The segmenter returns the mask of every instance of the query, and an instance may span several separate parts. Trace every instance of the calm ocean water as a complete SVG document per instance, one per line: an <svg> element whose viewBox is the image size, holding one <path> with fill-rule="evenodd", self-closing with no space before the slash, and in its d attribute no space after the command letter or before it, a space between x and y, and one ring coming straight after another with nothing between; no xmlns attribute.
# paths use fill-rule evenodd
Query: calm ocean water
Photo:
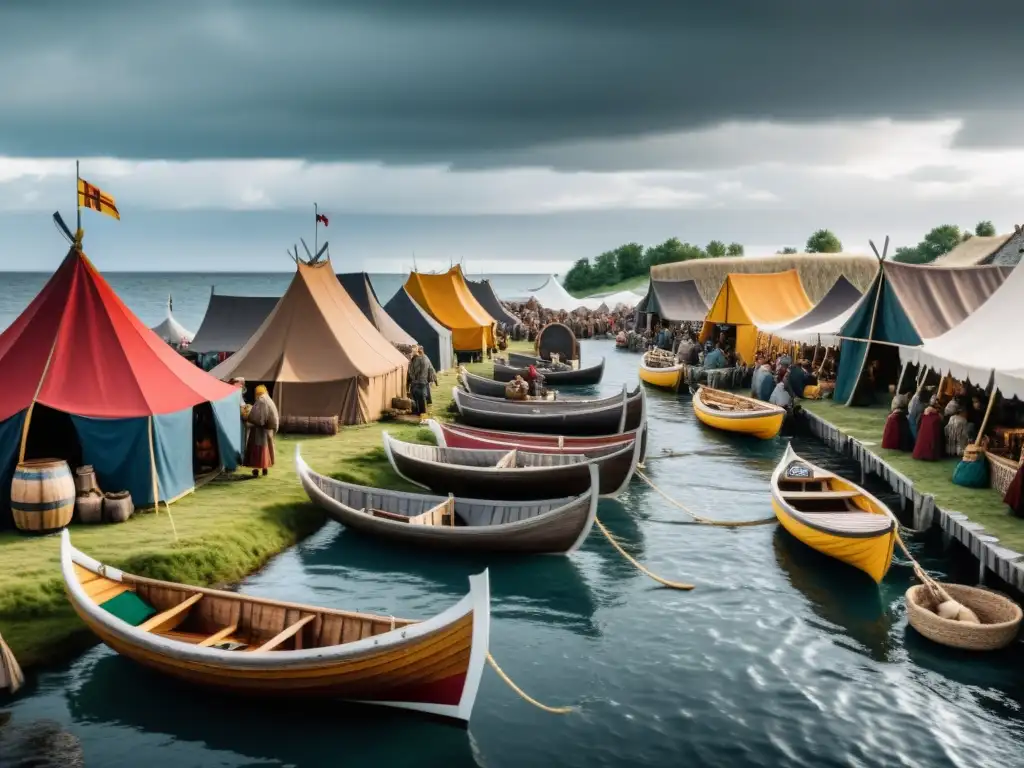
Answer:
<svg viewBox="0 0 1024 768"><path fill-rule="evenodd" d="M173 296L174 317L193 333L197 331L205 313L212 286L219 293L236 295L281 296L286 289L295 272L242 274L224 273L153 273L105 272L104 276L121 298L147 326L155 326L165 318L168 294ZM19 315L49 279L50 273L0 272L0 330L4 329ZM513 298L543 284L546 275L517 274L505 275L472 275L471 279L489 278L499 296ZM370 275L372 282L382 304L386 303L405 282L407 275L390 273Z"/></svg>
<svg viewBox="0 0 1024 768"><path fill-rule="evenodd" d="M35 678L31 688L11 705L14 723L49 718L69 728L82 741L88 767L125 768L280 766L488 766L494 768L641 766L741 768L873 766L997 768L1024 767L1024 652L965 655L929 643L908 629L902 599L912 572L897 562L880 588L849 568L815 554L774 525L732 530L695 526L636 479L619 500L601 500L599 518L632 554L658 574L697 584L688 594L659 587L624 561L596 531L573 556L491 560L493 598L492 650L499 663L527 692L546 703L580 705L571 715L546 714L521 701L488 668L468 732L411 716L326 703L297 706L224 698L167 681L100 647ZM486 561L388 547L331 524L245 581L242 588L259 595L395 615L428 616L455 602ZM768 479L785 446L784 440L749 441L709 430L695 421L688 397L651 392L648 473L667 493L708 516L746 520L771 515ZM637 355L615 352L610 342L583 341L584 359L608 358L603 394L636 382ZM856 469L815 442L798 440L797 451L852 478ZM939 542L911 543L925 567L942 578L951 572ZM667 447L677 455L656 458ZM870 488L891 503L894 496Z"/></svg>

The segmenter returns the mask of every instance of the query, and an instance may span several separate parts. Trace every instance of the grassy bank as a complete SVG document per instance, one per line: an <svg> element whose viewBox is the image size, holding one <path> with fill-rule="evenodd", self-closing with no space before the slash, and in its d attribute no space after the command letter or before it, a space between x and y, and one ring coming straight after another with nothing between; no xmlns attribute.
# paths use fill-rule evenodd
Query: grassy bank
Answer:
<svg viewBox="0 0 1024 768"><path fill-rule="evenodd" d="M650 279L650 274L634 277L609 285L602 286L581 291L569 291L570 294L578 298L586 297L596 293L605 294L625 290L646 289Z"/></svg>
<svg viewBox="0 0 1024 768"><path fill-rule="evenodd" d="M989 488L979 489L965 488L952 483L951 478L958 461L954 459L932 462L914 460L909 453L881 448L882 433L888 412L885 407L865 408L849 408L837 405L830 401L803 401L804 407L837 427L845 433L865 444L869 449L911 480L919 491L932 495L940 509L964 513L974 522L984 526L987 531L998 537L1004 545L1018 551L1024 551L1024 522L1010 514L999 493Z"/></svg>
<svg viewBox="0 0 1024 768"><path fill-rule="evenodd" d="M270 558L318 529L326 519L320 509L309 502L295 475L293 457L296 444L301 443L303 456L314 469L348 481L381 487L411 489L390 468L381 445L381 431L386 429L399 440L432 442L429 431L413 423L394 421L341 429L338 436L288 435L277 438L277 463L267 477L253 478L244 471L222 476L172 505L169 512L139 514L119 525L72 525L71 532L76 546L105 563L138 575L204 586L235 583L261 567ZM65 600L59 568L59 536L28 536L15 532L0 533L0 632L25 668L55 659L95 642ZM441 373L431 414L446 419L456 374ZM476 373L490 374L490 362L467 366Z"/></svg>

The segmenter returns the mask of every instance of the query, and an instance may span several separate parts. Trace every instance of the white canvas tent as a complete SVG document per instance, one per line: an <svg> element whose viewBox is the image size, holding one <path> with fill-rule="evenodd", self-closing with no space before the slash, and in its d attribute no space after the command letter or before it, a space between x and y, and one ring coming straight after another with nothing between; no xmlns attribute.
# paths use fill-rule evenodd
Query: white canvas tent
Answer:
<svg viewBox="0 0 1024 768"><path fill-rule="evenodd" d="M602 303L603 299L579 299L570 295L554 276L550 276L540 287L529 291L528 298L534 299L542 307L549 310L570 312L579 308L595 309Z"/></svg>
<svg viewBox="0 0 1024 768"><path fill-rule="evenodd" d="M167 317L159 324L150 329L166 342L175 346L179 346L190 343L194 338L194 334L181 325L173 316L172 311L172 298L168 296Z"/></svg>
<svg viewBox="0 0 1024 768"><path fill-rule="evenodd" d="M598 302L597 306L603 304L612 310L621 304L631 309L635 307L641 300L644 296L636 294L634 291L624 290L602 296L596 297L589 297L582 300L589 302Z"/></svg>
<svg viewBox="0 0 1024 768"><path fill-rule="evenodd" d="M1018 342L1024 330L1024 317L1019 310L1024 300L1024 270L1017 267L987 301L960 323L941 335L928 340L920 347L900 347L900 355L903 362L923 365L959 380L965 380L979 386L986 386L994 375L995 387L1006 397L1024 398L1024 346Z"/></svg>

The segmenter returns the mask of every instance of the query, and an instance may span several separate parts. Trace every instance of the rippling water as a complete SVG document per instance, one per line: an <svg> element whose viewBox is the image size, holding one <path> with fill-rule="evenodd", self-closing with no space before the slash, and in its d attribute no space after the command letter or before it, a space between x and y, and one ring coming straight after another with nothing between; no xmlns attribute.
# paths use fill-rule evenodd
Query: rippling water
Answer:
<svg viewBox="0 0 1024 768"><path fill-rule="evenodd" d="M538 711L515 696L491 671L486 669L469 732L404 714L330 704L303 707L229 699L186 688L138 668L104 648L96 647L69 665L41 675L35 689L12 705L16 722L44 716L66 724L82 741L89 765L137 767L190 766L625 766L1024 766L1024 654L1019 649L976 657L933 646L907 628L902 602L911 569L896 563L880 589L857 572L810 552L774 525L732 530L698 527L636 479L620 501L601 501L599 517L641 562L665 577L694 582L690 593L662 589L627 564L595 530L581 551L568 558L546 557L490 562L493 597L492 651L503 668L526 691L547 704L580 704L579 711L563 716ZM244 583L245 590L267 596L412 617L430 615L455 601L484 562L391 549L330 524ZM785 442L750 442L708 430L694 421L688 398L651 393L649 475L673 497L712 517L746 519L771 515L767 481ZM638 357L614 351L609 342L584 342L584 357L609 356L604 392L635 381ZM856 469L812 441L798 439L798 452L853 477ZM948 566L938 541L914 545L926 568L944 577ZM682 455L654 458L665 447Z"/></svg>

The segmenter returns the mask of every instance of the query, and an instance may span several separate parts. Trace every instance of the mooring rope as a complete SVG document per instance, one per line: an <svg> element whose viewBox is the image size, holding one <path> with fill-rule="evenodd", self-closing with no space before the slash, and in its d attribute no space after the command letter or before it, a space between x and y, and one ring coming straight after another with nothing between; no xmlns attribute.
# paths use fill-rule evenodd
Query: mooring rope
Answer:
<svg viewBox="0 0 1024 768"><path fill-rule="evenodd" d="M642 565L634 558L628 554L603 525L595 516L595 523L608 540L623 557L643 573L652 579L665 586L675 589L687 591L694 589L694 585L685 583L671 581L663 578L653 573Z"/></svg>
<svg viewBox="0 0 1024 768"><path fill-rule="evenodd" d="M903 553L909 560L915 574L925 587L930 590L943 601L949 601L954 599L942 588L940 583L928 575L909 551L898 532L896 534L896 541Z"/></svg>
<svg viewBox="0 0 1024 768"><path fill-rule="evenodd" d="M515 684L499 666L489 651L487 654L487 660L492 668L507 685L525 701L546 712L557 714L565 714L573 711L573 707L553 707L545 705L531 697Z"/></svg>
<svg viewBox="0 0 1024 768"><path fill-rule="evenodd" d="M747 527L763 525L777 522L777 517L773 516L760 519L744 521L731 521L715 520L698 515L681 503L671 497L654 483L643 471L637 469L635 474L670 503L680 509L698 523L718 527Z"/></svg>

